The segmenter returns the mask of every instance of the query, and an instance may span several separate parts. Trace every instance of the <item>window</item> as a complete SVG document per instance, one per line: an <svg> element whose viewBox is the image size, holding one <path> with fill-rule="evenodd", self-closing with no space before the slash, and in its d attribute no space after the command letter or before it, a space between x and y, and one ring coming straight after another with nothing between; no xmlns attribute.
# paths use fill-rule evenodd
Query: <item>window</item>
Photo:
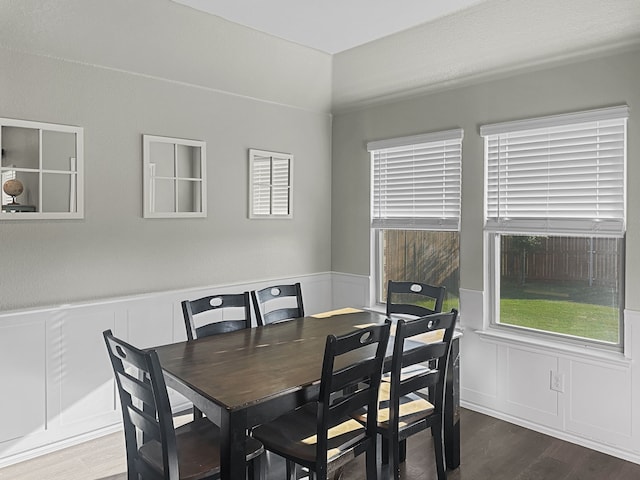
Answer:
<svg viewBox="0 0 640 480"><path fill-rule="evenodd" d="M372 142L367 145L372 161L372 218L373 256L376 303L386 302L386 287L388 280L401 281L414 281L448 287L444 310L458 306L459 284L459 238L461 183L461 155L463 132L460 129Z"/></svg>
<svg viewBox="0 0 640 480"><path fill-rule="evenodd" d="M293 155L259 150L249 149L249 157L250 185L249 218L292 218L292 183Z"/></svg>
<svg viewBox="0 0 640 480"><path fill-rule="evenodd" d="M144 218L206 217L207 213L206 188L206 142L201 141L148 135L143 135L144 191Z"/></svg>
<svg viewBox="0 0 640 480"><path fill-rule="evenodd" d="M629 107L623 106L577 113L483 126L480 131L485 140L486 195L486 230L489 248L489 278L490 315L494 324L553 334L581 342L590 341L611 346L621 346L622 336L624 241L626 214L626 124Z"/></svg>

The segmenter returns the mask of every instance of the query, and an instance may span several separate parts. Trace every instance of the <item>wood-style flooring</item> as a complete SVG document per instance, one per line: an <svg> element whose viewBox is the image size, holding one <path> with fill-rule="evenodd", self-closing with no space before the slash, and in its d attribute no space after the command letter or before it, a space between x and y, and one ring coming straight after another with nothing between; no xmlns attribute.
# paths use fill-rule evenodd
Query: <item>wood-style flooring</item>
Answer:
<svg viewBox="0 0 640 480"><path fill-rule="evenodd" d="M640 465L629 462L535 432L471 411L463 409L461 413L461 467L448 473L448 480L640 480ZM123 435L117 433L25 462L0 469L0 480L126 480ZM427 430L410 438L408 442L407 462L403 466L401 479L409 480L436 480L436 475L430 434ZM364 480L364 459L357 459L344 470L343 480ZM279 480L284 478L282 462L273 459L268 480Z"/></svg>

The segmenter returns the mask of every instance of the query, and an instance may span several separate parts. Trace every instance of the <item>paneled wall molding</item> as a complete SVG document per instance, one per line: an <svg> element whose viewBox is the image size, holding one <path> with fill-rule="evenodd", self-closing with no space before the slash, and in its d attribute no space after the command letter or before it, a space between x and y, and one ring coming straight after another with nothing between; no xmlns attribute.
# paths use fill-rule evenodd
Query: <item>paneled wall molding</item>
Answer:
<svg viewBox="0 0 640 480"><path fill-rule="evenodd" d="M370 276L335 272L267 279L251 283L206 286L27 310L0 313L0 376L6 384L20 382L23 394L15 399L5 394L0 400L0 467L12 464L119 430L121 422L113 381L101 335L109 327L118 335L142 348L186 339L180 307L180 300L197 298L211 292L221 293L257 289L271 284L301 282L308 314L349 306L369 308ZM640 373L634 360L622 358L606 359L479 334L474 327L482 317L482 291L461 289L461 310L466 326L461 342L461 398L463 406L547 434L638 463L640 459L640 412L633 408L632 399L640 397ZM640 330L632 327L640 321L640 312L626 311L627 341L634 345L640 343ZM593 409L595 395L605 395L610 409ZM189 406L182 397L172 396L172 405L177 411ZM560 375L561 391L551 390L551 375ZM601 379L595 386L593 378Z"/></svg>
<svg viewBox="0 0 640 480"><path fill-rule="evenodd" d="M0 313L0 377L5 385L20 385L21 395L0 395L0 468L116 431L122 427L113 378L101 332L111 328L116 335L142 348L186 340L180 302L185 299L194 299L212 293L229 293L262 288L277 283L301 283L307 312L311 314L332 309L333 274L329 272L269 279L257 282L228 285L214 285L47 307L4 312ZM345 292L340 298L348 298L347 290L354 291L357 305L362 307L360 286L350 287L347 279ZM186 409L188 405L182 396L172 395L171 399L174 410Z"/></svg>
<svg viewBox="0 0 640 480"><path fill-rule="evenodd" d="M462 406L574 443L640 464L640 415L634 401L640 394L640 371L628 347L625 353L604 351L528 337L513 332L470 328L465 330L461 348L461 400ZM625 345L639 344L640 335L634 327L640 320L640 312L626 310L625 315ZM594 403L603 399L608 404L606 409L593 408Z"/></svg>

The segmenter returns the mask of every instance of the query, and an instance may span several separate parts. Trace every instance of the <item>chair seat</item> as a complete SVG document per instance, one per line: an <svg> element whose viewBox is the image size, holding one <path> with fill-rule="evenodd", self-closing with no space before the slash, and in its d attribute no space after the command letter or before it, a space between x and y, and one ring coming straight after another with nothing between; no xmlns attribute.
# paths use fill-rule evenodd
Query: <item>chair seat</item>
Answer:
<svg viewBox="0 0 640 480"><path fill-rule="evenodd" d="M253 436L262 442L266 449L282 456L297 459L295 463L308 464L313 464L317 457L316 451L317 439L316 435L317 429L317 403L312 402L282 416L271 422L256 427L253 431ZM331 462L343 455L345 451L349 451L349 447L365 437L365 430L362 424L350 417L345 417L339 422L334 423L329 430L327 462Z"/></svg>
<svg viewBox="0 0 640 480"><path fill-rule="evenodd" d="M421 396L412 393L406 396L400 397L399 414L399 426L400 430L429 416L434 410L434 405ZM390 410L389 406L390 392L390 383L386 382L382 382L379 389L378 420L378 429L383 430L389 430L389 420ZM366 411L362 411L353 417L362 423L366 423L367 414Z"/></svg>
<svg viewBox="0 0 640 480"><path fill-rule="evenodd" d="M180 478L187 480L197 480L217 475L220 471L220 433L219 428L205 418L201 418L176 429L176 443L180 469ZM153 440L144 444L139 450L140 456L144 461L162 476L163 470L162 450L160 442ZM247 437L246 458L248 462L263 453L264 449L261 443L253 438Z"/></svg>

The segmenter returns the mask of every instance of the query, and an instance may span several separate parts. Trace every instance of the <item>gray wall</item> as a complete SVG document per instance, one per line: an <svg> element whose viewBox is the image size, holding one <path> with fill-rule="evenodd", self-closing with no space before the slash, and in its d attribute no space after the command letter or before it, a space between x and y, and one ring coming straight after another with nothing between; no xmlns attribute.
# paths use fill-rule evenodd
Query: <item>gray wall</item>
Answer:
<svg viewBox="0 0 640 480"><path fill-rule="evenodd" d="M0 16L6 26L26 41L20 50L5 30L0 40L0 116L84 127L85 155L85 219L74 221L0 221L0 311L171 289L255 281L328 271L330 267L331 118L327 111L330 94L330 57L236 26L228 25L216 17L207 17L173 3L145 0L63 2L33 2L2 2ZM207 141L208 219L142 219L142 138L143 133ZM247 215L249 147L291 153L295 156L293 220L249 220ZM211 57L206 57L207 45L199 45L198 55L208 73L219 72L217 79L186 84L179 68L168 68L172 61L183 62L163 50L173 43L181 44L186 59L193 59L192 42L194 36L210 41ZM83 19L95 27L95 37L88 35L84 46L95 51L94 61L73 58L85 50L72 51L70 33L51 33L59 27L86 29ZM249 83L246 68L236 68L247 53L250 61L257 54L272 56L274 71L255 72ZM223 33L226 45L234 45L235 63L227 58L228 65L215 64L216 55L232 56L213 41ZM155 72L124 71L120 66L135 68L134 60L154 56ZM101 11L107 2L113 10L102 14L116 17L121 24L112 31L101 26ZM140 3L160 5L153 15L153 27L145 26ZM324 70L326 79L309 80L316 90L305 97L304 76L312 76L314 69ZM106 58L98 43L111 40L124 58ZM158 36L156 52L145 34L165 29L174 32L170 38ZM33 31L34 39L30 40L16 25ZM77 18L85 11L94 10L95 18ZM292 79L285 80L281 65L290 70ZM15 16L13 24L3 14L8 12ZM46 37L53 44L33 43ZM64 54L70 61L53 57ZM228 84L229 93L220 89Z"/></svg>
<svg viewBox="0 0 640 480"><path fill-rule="evenodd" d="M640 182L640 120L637 115L640 108L640 51L614 54L554 68L526 72L508 77L376 106L335 114L333 122L332 223L332 270L363 275L369 275L369 231L370 159L365 147L368 141L442 130L460 127L464 128L462 177L461 265L461 288L483 291L483 144L478 128L483 124L625 104L631 106L631 116L628 125L628 214L626 273L627 309L640 309L640 298L634 293L640 276L640 262L637 246L640 241L640 190L633 187Z"/></svg>

